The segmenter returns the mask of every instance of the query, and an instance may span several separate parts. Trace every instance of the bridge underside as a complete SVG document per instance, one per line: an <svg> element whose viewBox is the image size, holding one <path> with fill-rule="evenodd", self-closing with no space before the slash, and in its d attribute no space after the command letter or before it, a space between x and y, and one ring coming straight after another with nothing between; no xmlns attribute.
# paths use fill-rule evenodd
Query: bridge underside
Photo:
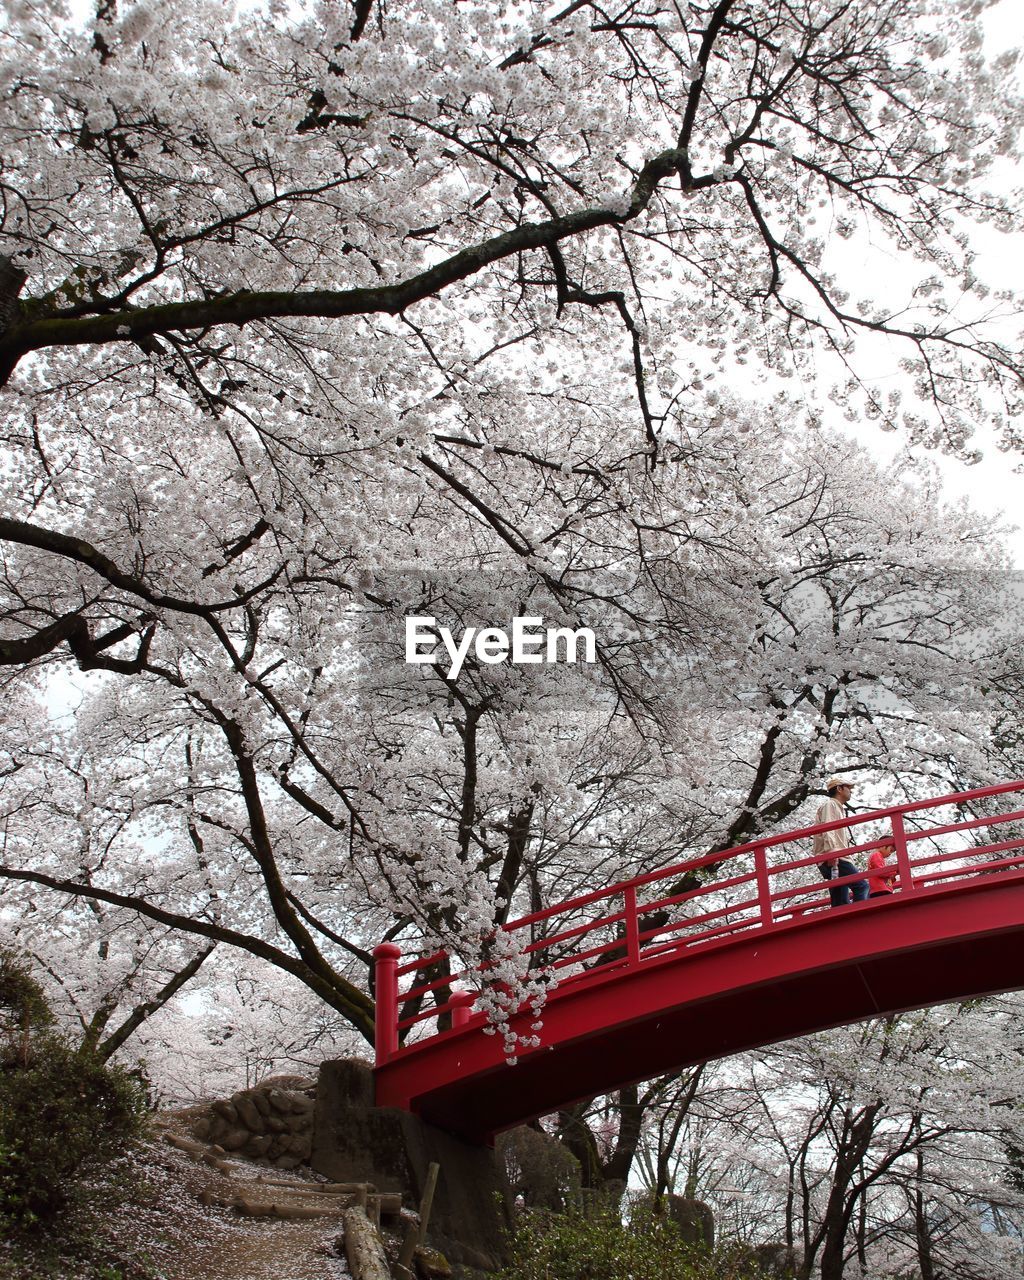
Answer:
<svg viewBox="0 0 1024 1280"><path fill-rule="evenodd" d="M376 1072L378 1105L406 1107L436 1125L473 1141L486 1141L497 1132L581 1099L668 1071L827 1028L910 1009L1024 987L1024 876L997 874L968 886L951 886L838 909L744 938L643 962L555 992L545 1009L542 1047L522 1052L515 1067L506 1065L500 1037L483 1035L480 1019L403 1051Z"/></svg>

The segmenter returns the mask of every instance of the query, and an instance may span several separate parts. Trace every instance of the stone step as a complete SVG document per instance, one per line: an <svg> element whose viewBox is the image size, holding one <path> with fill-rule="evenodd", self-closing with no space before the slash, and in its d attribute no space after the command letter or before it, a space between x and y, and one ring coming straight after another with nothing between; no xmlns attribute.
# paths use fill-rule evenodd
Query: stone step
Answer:
<svg viewBox="0 0 1024 1280"><path fill-rule="evenodd" d="M291 1219L304 1219L341 1216L350 1206L361 1206L373 1222L398 1217L403 1209L400 1193L378 1191L371 1182L310 1182L261 1174L254 1178L246 1176L253 1168L250 1164L229 1161L221 1147L165 1130L162 1135L165 1142L197 1162L206 1163L234 1183L209 1184L198 1196L202 1203L231 1209L246 1216L268 1216Z"/></svg>

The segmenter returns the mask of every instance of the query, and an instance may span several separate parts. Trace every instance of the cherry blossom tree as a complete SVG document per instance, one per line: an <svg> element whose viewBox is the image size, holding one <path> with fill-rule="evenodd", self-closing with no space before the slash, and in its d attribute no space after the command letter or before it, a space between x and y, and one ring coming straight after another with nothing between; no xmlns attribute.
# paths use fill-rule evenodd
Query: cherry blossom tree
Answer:
<svg viewBox="0 0 1024 1280"><path fill-rule="evenodd" d="M445 938L470 958L494 923L610 877L637 872L809 816L802 808L827 767L867 765L882 797L1004 778L990 748L992 726L1015 713L996 676L1012 681L1003 646L980 625L1000 608L1001 562L987 525L966 512L943 512L919 469L883 473L842 438L812 432L783 449L768 431L737 453L728 432L720 436L719 501L709 518L694 504L685 575L667 556L626 591L621 570L612 576L616 605L567 573L501 583L498 572L364 574L359 606L325 610L320 596L267 588L247 606L255 661L240 670L195 630L178 629L176 649L91 674L72 726L46 729L41 703L26 696L19 728L13 707L8 720L4 875L34 912L40 889L81 897L89 911L65 928L80 937L84 918L128 927L129 954L176 930L198 940L148 972L177 974L218 942L236 946L300 979L369 1038L369 950L381 936ZM458 679L402 661L399 626L410 609L468 623L525 609L560 618L564 603L596 626L606 647L596 668L468 665ZM642 487L665 504L671 498L646 477ZM604 544L629 536L608 520ZM42 678L50 662L17 678Z"/></svg>
<svg viewBox="0 0 1024 1280"><path fill-rule="evenodd" d="M41 381L66 390L68 410L135 404L141 397L210 418L259 457L332 457L340 443L328 420L369 439L433 447L438 396L459 420L537 354L571 380L585 350L592 369L609 360L636 374L634 418L652 451L668 447L673 410L701 405L701 389L676 369L681 343L718 362L752 360L789 373L821 342L845 359L858 334L881 335L901 346L921 408L907 419L913 432L962 448L986 409L1002 434L1019 389L1018 358L989 327L1001 304L974 275L965 227L973 220L1013 226L1013 205L981 188L999 155L1013 156L1022 115L1008 85L1013 55L985 65L980 0L775 3L701 0L683 9L629 1L614 13L582 0L557 8L434 3L378 8L360 1L350 12L324 4L295 19L275 4L226 22L222 7L197 2L171 12L158 3L100 6L92 31L73 31L60 3L13 6L5 42L8 64L4 135L5 328L0 351L16 397ZM906 300L870 300L831 272L823 237L877 234L917 265ZM865 391L872 413L895 418L898 406Z"/></svg>
<svg viewBox="0 0 1024 1280"><path fill-rule="evenodd" d="M736 1059L729 1067L734 1095L712 1091L701 1111L698 1190L720 1206L726 1223L734 1214L754 1225L754 1241L783 1243L795 1250L801 1276L840 1280L844 1275L1009 1276L1020 1273L1020 1200L1003 1147L1007 1136L1019 1131L1020 1059L1016 1028L1019 996L930 1010L827 1033Z"/></svg>
<svg viewBox="0 0 1024 1280"><path fill-rule="evenodd" d="M0 360L5 408L0 499L0 667L11 710L5 727L3 876L12 913L80 898L83 939L96 921L139 919L160 948L143 1004L213 944L234 947L300 981L367 1039L373 1034L370 947L382 937L445 940L471 961L496 921L580 885L728 844L794 816L826 766L872 764L883 788L992 776L995 723L1013 723L1015 675L978 623L992 612L999 562L982 523L940 509L924 472L884 474L817 424L819 409L756 379L810 380L818 352L843 371L836 404L966 454L974 427L989 426L1013 447L1021 365L1000 318L1010 304L973 273L969 223L1014 226L1013 202L982 187L999 156L1013 156L1020 111L1004 61L984 64L977 3L845 2L600 6L316 5L297 17L278 4L231 17L219 5L105 4L84 32L51 0L8 7L0 117ZM405 618L425 614L457 630L529 615L600 635L594 667L466 666L458 678L402 662ZM878 237L908 264L907 298L871 300L824 239ZM888 343L905 364L905 404L860 380L863 341ZM18 698L47 697L69 671L82 694L73 725L47 723ZM753 402L721 386L743 368Z"/></svg>

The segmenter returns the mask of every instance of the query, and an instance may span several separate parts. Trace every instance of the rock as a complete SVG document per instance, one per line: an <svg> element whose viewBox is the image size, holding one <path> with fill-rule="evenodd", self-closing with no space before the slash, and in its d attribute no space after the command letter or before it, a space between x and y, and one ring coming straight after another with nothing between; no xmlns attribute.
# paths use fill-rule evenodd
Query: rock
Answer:
<svg viewBox="0 0 1024 1280"><path fill-rule="evenodd" d="M240 1128L235 1128L227 1131L220 1139L221 1145L228 1151L238 1151L249 1142L252 1136L248 1129Z"/></svg>
<svg viewBox="0 0 1024 1280"><path fill-rule="evenodd" d="M413 1260L417 1275L423 1280L442 1280L452 1275L452 1268L445 1256L436 1250L418 1245L415 1251Z"/></svg>
<svg viewBox="0 0 1024 1280"><path fill-rule="evenodd" d="M291 1154L278 1156L274 1161L275 1167L283 1169L293 1169L298 1167L303 1162L297 1155Z"/></svg>
<svg viewBox="0 0 1024 1280"><path fill-rule="evenodd" d="M269 1132L280 1134L289 1130L291 1125L279 1115L269 1115L266 1120L266 1128Z"/></svg>
<svg viewBox="0 0 1024 1280"><path fill-rule="evenodd" d="M755 1267L760 1274L775 1280L788 1280L796 1274L801 1262L801 1256L796 1250L782 1242L773 1242L753 1246L753 1259Z"/></svg>
<svg viewBox="0 0 1024 1280"><path fill-rule="evenodd" d="M250 1096L255 1106L259 1111L261 1115L265 1119L273 1113L265 1090L260 1088L250 1092Z"/></svg>
<svg viewBox="0 0 1024 1280"><path fill-rule="evenodd" d="M714 1215L710 1206L698 1199L669 1194L665 1199L669 1218L678 1226L683 1237L690 1244L702 1245L709 1249L714 1248L715 1232Z"/></svg>
<svg viewBox="0 0 1024 1280"><path fill-rule="evenodd" d="M404 1191L414 1204L422 1199L431 1162L440 1164L441 1172L431 1210L430 1238L454 1264L483 1271L499 1271L506 1259L507 1183L493 1150L466 1143L402 1110L374 1107L375 1090L373 1068L367 1063L350 1059L323 1063L320 1072L311 1167L334 1182L368 1181L387 1191Z"/></svg>
<svg viewBox="0 0 1024 1280"><path fill-rule="evenodd" d="M246 1145L245 1149L246 1153L258 1159L264 1158L268 1152L273 1140L272 1135L261 1135L253 1136Z"/></svg>
<svg viewBox="0 0 1024 1280"><path fill-rule="evenodd" d="M266 1077L259 1082L257 1088L262 1091L274 1088L285 1090L314 1090L316 1086L316 1080L310 1077L294 1074L282 1073Z"/></svg>
<svg viewBox="0 0 1024 1280"><path fill-rule="evenodd" d="M265 1120L249 1094L238 1094L233 1096L232 1100L238 1115L239 1121L252 1131L258 1134L265 1132Z"/></svg>
<svg viewBox="0 0 1024 1280"><path fill-rule="evenodd" d="M312 1113L314 1106L313 1099L299 1092L274 1089L267 1092L267 1098L271 1106L279 1113L286 1116L294 1114Z"/></svg>
<svg viewBox="0 0 1024 1280"><path fill-rule="evenodd" d="M213 1120L212 1116L207 1115L196 1120L192 1126L192 1133L195 1138L200 1141L205 1141L209 1138L213 1124Z"/></svg>
<svg viewBox="0 0 1024 1280"><path fill-rule="evenodd" d="M521 1196L525 1205L530 1208L542 1208L557 1212L564 1211L567 1205L580 1200L581 1173L579 1161L557 1139L524 1124L499 1135L495 1146L508 1176L512 1197Z"/></svg>
<svg viewBox="0 0 1024 1280"><path fill-rule="evenodd" d="M291 1140L291 1153L297 1155L302 1162L308 1161L311 1155L312 1145L312 1136L308 1134L306 1135L295 1135Z"/></svg>
<svg viewBox="0 0 1024 1280"><path fill-rule="evenodd" d="M212 1103L211 1110L218 1116L232 1126L236 1125L238 1120L238 1113L232 1102L221 1099Z"/></svg>

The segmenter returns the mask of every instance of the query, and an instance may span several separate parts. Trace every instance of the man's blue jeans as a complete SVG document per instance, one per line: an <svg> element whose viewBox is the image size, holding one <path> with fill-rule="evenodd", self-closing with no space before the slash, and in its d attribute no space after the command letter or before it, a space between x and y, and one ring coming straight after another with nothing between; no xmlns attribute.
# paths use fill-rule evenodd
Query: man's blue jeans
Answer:
<svg viewBox="0 0 1024 1280"><path fill-rule="evenodd" d="M866 880L860 880L850 883L828 888L832 907L844 905L865 900L868 896L869 887ZM858 869L850 860L839 858L838 863L838 878L856 874ZM831 866L827 863L821 863L820 868L826 880L831 880L833 875Z"/></svg>

